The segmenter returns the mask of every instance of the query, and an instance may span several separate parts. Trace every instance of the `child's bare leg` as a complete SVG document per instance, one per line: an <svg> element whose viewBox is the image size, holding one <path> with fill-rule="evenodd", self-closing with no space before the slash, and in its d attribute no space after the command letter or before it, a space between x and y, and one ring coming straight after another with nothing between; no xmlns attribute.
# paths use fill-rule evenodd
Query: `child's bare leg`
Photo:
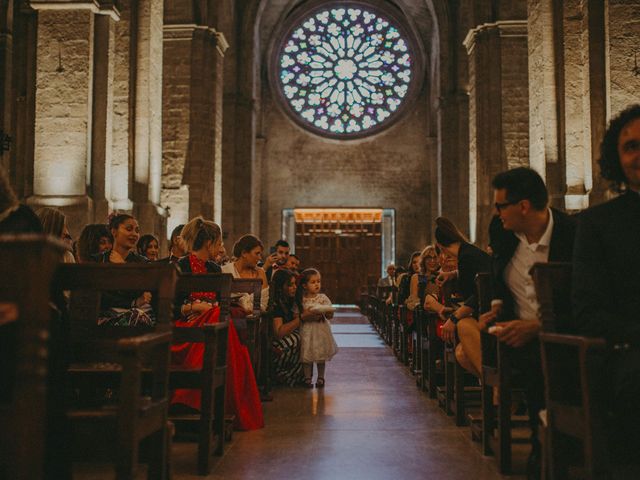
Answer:
<svg viewBox="0 0 640 480"><path fill-rule="evenodd" d="M316 363L317 367L318 374L316 386L319 388L323 388L324 387L325 379L324 380L325 372L325 362L318 362L317 365Z"/></svg>
<svg viewBox="0 0 640 480"><path fill-rule="evenodd" d="M313 363L303 363L303 369L305 380L309 379L309 381L312 377L313 375Z"/></svg>

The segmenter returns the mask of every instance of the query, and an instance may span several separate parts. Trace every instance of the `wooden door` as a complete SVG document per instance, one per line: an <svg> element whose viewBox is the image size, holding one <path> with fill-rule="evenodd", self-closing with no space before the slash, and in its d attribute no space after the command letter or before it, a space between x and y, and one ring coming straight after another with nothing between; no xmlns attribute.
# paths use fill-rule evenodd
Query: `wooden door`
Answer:
<svg viewBox="0 0 640 480"><path fill-rule="evenodd" d="M336 304L353 304L358 301L359 289L380 276L381 266L382 231L382 210L314 210L300 209L295 211L296 225L296 253L300 258L302 268L314 267L322 273L323 290Z"/></svg>

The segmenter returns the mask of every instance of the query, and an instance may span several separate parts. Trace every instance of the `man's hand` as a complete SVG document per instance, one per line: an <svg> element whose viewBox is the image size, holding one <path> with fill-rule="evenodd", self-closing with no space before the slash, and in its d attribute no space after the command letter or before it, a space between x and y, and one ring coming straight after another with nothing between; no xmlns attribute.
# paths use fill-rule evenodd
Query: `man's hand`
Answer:
<svg viewBox="0 0 640 480"><path fill-rule="evenodd" d="M446 342L453 343L455 338L455 336L456 326L449 318L444 324L442 328L442 334L443 338Z"/></svg>
<svg viewBox="0 0 640 480"><path fill-rule="evenodd" d="M518 348L523 346L538 336L538 334L541 328L541 324L535 320L512 320L514 321L504 322L499 324L501 328L497 329L496 334L499 340L514 348Z"/></svg>
<svg viewBox="0 0 640 480"><path fill-rule="evenodd" d="M481 331L486 330L488 324L496 321L501 312L501 306L492 306L491 310L483 314L481 314L478 320L478 326Z"/></svg>
<svg viewBox="0 0 640 480"><path fill-rule="evenodd" d="M266 258L263 265L264 270L266 270L271 266L276 263L278 259L278 255L274 252L267 257Z"/></svg>
<svg viewBox="0 0 640 480"><path fill-rule="evenodd" d="M438 287L442 287L445 283L454 279L457 277L457 271L453 271L449 272L441 272L436 279L436 283Z"/></svg>
<svg viewBox="0 0 640 480"><path fill-rule="evenodd" d="M448 319L449 314L452 313L454 309L451 307L447 307L443 305L442 304L442 308L437 312L440 319L444 321Z"/></svg>

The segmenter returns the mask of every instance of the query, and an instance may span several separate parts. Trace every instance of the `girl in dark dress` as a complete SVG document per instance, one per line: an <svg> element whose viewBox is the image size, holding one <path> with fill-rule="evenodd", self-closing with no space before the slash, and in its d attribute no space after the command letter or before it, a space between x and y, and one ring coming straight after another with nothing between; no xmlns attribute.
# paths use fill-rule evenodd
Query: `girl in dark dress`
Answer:
<svg viewBox="0 0 640 480"><path fill-rule="evenodd" d="M272 344L276 374L276 379L280 382L290 386L301 384L304 378L302 365L300 361L300 316L302 309L296 300L296 294L297 286L294 274L287 270L276 270L273 275L270 290L270 301L268 310L273 323L273 331L275 339Z"/></svg>
<svg viewBox="0 0 640 480"><path fill-rule="evenodd" d="M231 321L229 325L227 360L227 381L225 399L225 410L235 415L235 427L241 430L261 429L264 425L263 413L256 381L247 347L241 344L234 325ZM208 273L221 273L220 267L213 262L222 245L222 233L220 227L213 222L198 217L187 224L181 232L189 252L176 263L183 273L203 274ZM175 300L178 307L176 325L183 327L198 327L207 324L220 322L220 309L216 301L216 294L212 292L195 292ZM172 364L184 367L198 368L202 366L204 350L204 345L200 343L185 343L172 345ZM196 410L201 409L201 394L200 390L178 389L173 394L171 403L184 405Z"/></svg>
<svg viewBox="0 0 640 480"><path fill-rule="evenodd" d="M151 306L152 296L150 292L132 291L108 291L101 294L101 311L97 324L117 326L154 325L155 319ZM93 257L96 262L117 264L132 263L147 263L147 259L134 252L139 236L139 225L135 218L127 214L120 214L111 218L109 226L113 239L113 248L98 254Z"/></svg>

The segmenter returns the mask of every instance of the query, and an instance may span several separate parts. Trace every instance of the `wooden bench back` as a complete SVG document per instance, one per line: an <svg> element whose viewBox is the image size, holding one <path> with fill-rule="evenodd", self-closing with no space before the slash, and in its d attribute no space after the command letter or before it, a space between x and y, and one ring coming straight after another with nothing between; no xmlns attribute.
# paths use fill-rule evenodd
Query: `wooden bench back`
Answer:
<svg viewBox="0 0 640 480"><path fill-rule="evenodd" d="M220 322L228 320L229 316L231 287L233 280L232 274L220 273L197 274L183 273L178 276L175 288L177 294L190 294L194 292L215 292L217 301L220 308Z"/></svg>
<svg viewBox="0 0 640 480"><path fill-rule="evenodd" d="M43 471L47 398L47 381L51 312L49 304L51 279L64 251L62 243L40 235L0 236L0 301L16 304L18 311L18 319L0 327L0 365L3 370L0 377L0 478L43 478Z"/></svg>
<svg viewBox="0 0 640 480"><path fill-rule="evenodd" d="M69 303L69 326L72 361L77 362L93 361L97 357L106 362L111 358L115 361L117 357L114 343L110 340L137 336L142 334L160 330L171 330L172 310L177 272L173 265L156 263L142 264L97 264L68 264L60 265L55 274L54 283L56 290L70 292ZM100 303L102 292L115 290L122 291L148 291L152 293L152 303L157 326L147 326L125 327L98 325L97 320L100 313Z"/></svg>
<svg viewBox="0 0 640 480"><path fill-rule="evenodd" d="M241 279L235 278L232 280L231 293L244 293L253 295L253 307L254 313L259 313L261 309L262 280L258 279Z"/></svg>
<svg viewBox="0 0 640 480"><path fill-rule="evenodd" d="M572 267L570 263L558 262L551 262L547 263L535 263L531 270L531 274L533 278L537 296L540 306L540 314L543 332L562 333L570 331L572 326L571 303L571 285Z"/></svg>

